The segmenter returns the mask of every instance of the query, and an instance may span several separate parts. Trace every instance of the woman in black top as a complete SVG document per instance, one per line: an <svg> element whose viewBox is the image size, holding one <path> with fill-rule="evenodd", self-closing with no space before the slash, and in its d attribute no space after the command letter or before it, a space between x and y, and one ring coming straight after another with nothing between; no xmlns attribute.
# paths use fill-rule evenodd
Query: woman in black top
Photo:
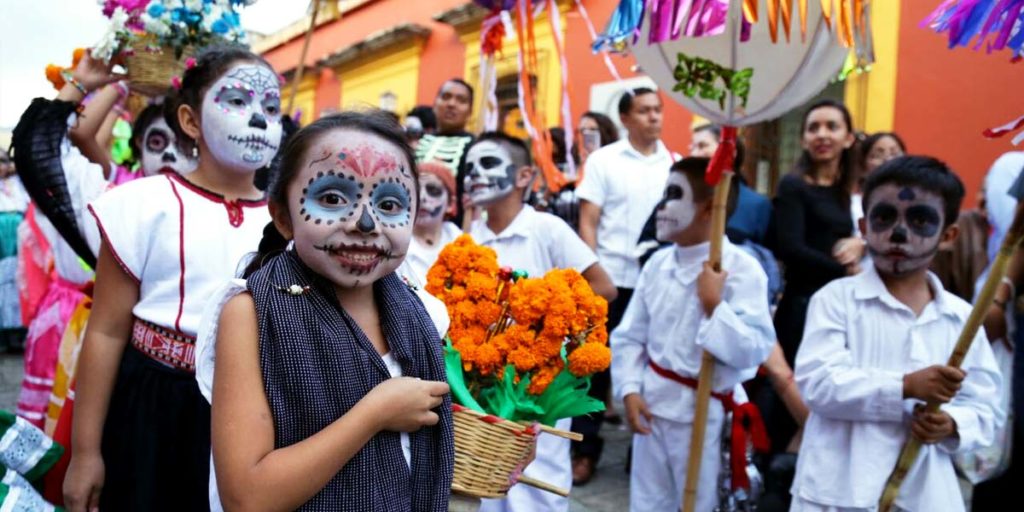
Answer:
<svg viewBox="0 0 1024 512"><path fill-rule="evenodd" d="M785 265L785 291L775 316L775 328L787 360L792 365L803 334L807 307L810 297L831 280L859 272L859 263L864 253L864 241L853 237L854 228L850 208L850 194L856 178L851 149L855 139L850 114L843 104L830 100L822 100L809 108L803 119L802 144L804 150L794 171L781 180L774 202L777 232L777 255Z"/></svg>

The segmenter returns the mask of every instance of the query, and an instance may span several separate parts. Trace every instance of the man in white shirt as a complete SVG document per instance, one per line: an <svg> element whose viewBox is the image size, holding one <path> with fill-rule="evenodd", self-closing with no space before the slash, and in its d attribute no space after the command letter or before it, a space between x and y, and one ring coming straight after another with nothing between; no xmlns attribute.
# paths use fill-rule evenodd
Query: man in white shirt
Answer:
<svg viewBox="0 0 1024 512"><path fill-rule="evenodd" d="M959 369L945 365L971 313L971 306L945 289L928 268L941 243L950 243L957 236L955 221L965 191L961 182L945 165L929 157L902 157L889 161L870 175L862 188L866 217L860 221L874 265L858 275L832 281L811 297L804 334L796 359L795 379L811 411L805 426L792 492L792 512L809 512L874 510L904 442L912 436L924 443L916 461L907 473L894 506L900 511L960 512L965 509L951 455L989 445L1006 416L998 402L1001 376L983 332L978 332ZM927 400L943 404L937 413L928 413L921 407Z"/></svg>
<svg viewBox="0 0 1024 512"><path fill-rule="evenodd" d="M554 268L571 268L580 272L596 293L610 300L615 298L615 287L593 252L562 219L550 214L537 211L523 204L522 199L532 181L535 172L530 162L529 150L522 141L500 133L485 133L468 149L466 158L464 188L473 206L482 208L486 213L485 219L476 219L468 232L477 243L495 249L500 265L526 271L530 277L540 277ZM562 488L572 488L569 441L555 436L542 434L538 439L535 460L525 468L525 475ZM511 488L506 499L498 500L485 500L480 510L484 512L568 512L568 499L524 485L518 485ZM568 429L571 421L567 418L556 422L556 428Z"/></svg>
<svg viewBox="0 0 1024 512"><path fill-rule="evenodd" d="M631 298L640 270L636 247L645 223L659 201L674 157L660 140L662 125L662 101L657 92L647 88L638 88L624 93L618 106L621 121L628 131L627 137L597 150L588 157L583 179L577 190L580 201L579 236L596 251L601 264L608 272L618 291L617 300L609 304L608 327L609 333L617 326ZM573 430L584 435L584 441L574 444L574 480L581 485L593 476L604 444L599 435L603 415L595 414L574 420ZM608 371L592 378L591 397L606 401L610 380Z"/></svg>

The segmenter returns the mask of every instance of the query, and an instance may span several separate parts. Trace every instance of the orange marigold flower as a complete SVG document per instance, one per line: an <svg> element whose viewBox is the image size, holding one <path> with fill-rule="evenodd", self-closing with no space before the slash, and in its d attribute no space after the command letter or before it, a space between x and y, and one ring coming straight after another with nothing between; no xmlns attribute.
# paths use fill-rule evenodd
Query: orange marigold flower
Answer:
<svg viewBox="0 0 1024 512"><path fill-rule="evenodd" d="M520 347L508 354L508 362L514 365L518 372L526 372L534 369L542 362L536 356L536 355L526 348Z"/></svg>
<svg viewBox="0 0 1024 512"><path fill-rule="evenodd" d="M503 358L501 353L491 343L486 343L477 347L475 353L475 364L479 372L483 375L490 375L503 366Z"/></svg>
<svg viewBox="0 0 1024 512"><path fill-rule="evenodd" d="M558 365L546 366L538 370L531 373L530 383L527 389L527 392L534 395L539 395L543 393L562 369L563 365L559 364Z"/></svg>
<svg viewBox="0 0 1024 512"><path fill-rule="evenodd" d="M603 344L593 343L586 343L573 351L568 357L569 370L575 377L582 377L602 371L609 367L611 360L611 352L609 348Z"/></svg>

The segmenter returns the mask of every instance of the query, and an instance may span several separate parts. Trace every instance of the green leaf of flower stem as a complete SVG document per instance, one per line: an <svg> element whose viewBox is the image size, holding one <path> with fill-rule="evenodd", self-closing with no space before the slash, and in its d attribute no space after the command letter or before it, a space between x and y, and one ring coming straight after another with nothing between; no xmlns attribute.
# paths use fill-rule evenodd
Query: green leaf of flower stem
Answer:
<svg viewBox="0 0 1024 512"><path fill-rule="evenodd" d="M452 347L450 339L446 337L446 343L444 349L444 356L447 378L454 401L459 404L481 413L485 413L484 409L477 401L469 390L466 383L460 353Z"/></svg>

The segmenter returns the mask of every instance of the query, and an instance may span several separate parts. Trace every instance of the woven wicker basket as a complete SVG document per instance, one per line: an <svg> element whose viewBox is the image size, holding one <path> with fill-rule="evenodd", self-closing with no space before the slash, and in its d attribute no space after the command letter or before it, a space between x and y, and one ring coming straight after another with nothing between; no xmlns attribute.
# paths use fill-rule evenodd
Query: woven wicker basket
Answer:
<svg viewBox="0 0 1024 512"><path fill-rule="evenodd" d="M173 77L181 77L184 71L184 61L194 53L194 48L188 47L184 50L180 59L176 59L174 49L166 46L162 47L156 44L156 39L150 35L144 35L134 43L135 50L124 58L130 89L147 96L156 96L165 95L171 86Z"/></svg>
<svg viewBox="0 0 1024 512"><path fill-rule="evenodd" d="M512 485L518 482L567 497L569 491L519 474L533 452L537 435L542 432L580 441L581 436L540 425L528 426L454 405L453 410L455 446L455 464L452 490L457 493L480 498L500 498L505 496Z"/></svg>

